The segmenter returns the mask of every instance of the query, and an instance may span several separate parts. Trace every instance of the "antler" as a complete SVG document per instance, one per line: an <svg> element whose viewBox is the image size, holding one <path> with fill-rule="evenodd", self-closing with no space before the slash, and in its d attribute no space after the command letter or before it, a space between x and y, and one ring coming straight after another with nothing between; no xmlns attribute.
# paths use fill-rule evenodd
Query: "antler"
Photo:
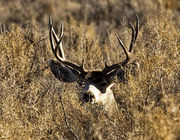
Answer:
<svg viewBox="0 0 180 140"><path fill-rule="evenodd" d="M63 34L63 26L64 28L63 24L61 24L60 31L60 35L59 39L58 36L57 36L53 27L53 24L51 16L49 18L49 26L50 30L49 34L50 42L52 50L53 53L57 60L62 63L76 70L82 74L85 73L85 72L83 68L83 66L79 66L73 63L67 61L64 55L64 52L62 44ZM54 38L56 45L56 47L53 40L53 39Z"/></svg>
<svg viewBox="0 0 180 140"><path fill-rule="evenodd" d="M117 34L116 36L118 41L124 52L126 56L126 59L124 61L117 64L114 64L110 66L107 66L107 63L103 71L104 73L108 73L112 71L113 71L113 70L125 65L126 64L127 64L130 59L130 54L131 56L132 49L134 45L138 35L139 25L139 18L137 14L136 17L136 25L135 29L133 25L130 21L129 23L131 27L132 31L132 33L131 42L129 47L129 51L128 52L125 46Z"/></svg>

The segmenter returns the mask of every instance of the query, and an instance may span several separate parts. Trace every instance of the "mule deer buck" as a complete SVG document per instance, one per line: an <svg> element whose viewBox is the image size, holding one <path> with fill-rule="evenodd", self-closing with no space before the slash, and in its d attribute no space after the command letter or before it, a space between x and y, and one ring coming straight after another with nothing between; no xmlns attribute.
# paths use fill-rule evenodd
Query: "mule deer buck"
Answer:
<svg viewBox="0 0 180 140"><path fill-rule="evenodd" d="M65 57L62 43L63 37L63 24L61 25L60 32L60 36L58 37L53 27L52 19L53 18L49 17L49 30L50 28L49 37L52 50L52 51L54 55L58 61L50 60L49 62L50 68L55 77L61 81L68 83L74 82L78 82L78 83L82 88L82 95L83 103L89 102L94 103L101 103L106 106L106 109L113 102L114 98L113 92L112 92L111 88L114 84L112 83L113 77L117 75L121 75L124 71L123 72L123 68L129 61L131 56L132 50L138 35L139 25L139 19L137 15L136 16L136 26L135 28L131 22L129 22L131 27L132 33L131 40L129 48L129 50L127 50L125 46L118 36L116 36L118 41L124 52L126 57L123 61L109 66L105 63L105 68L101 71L88 71L88 72L84 70L83 66L79 66L74 63L68 61Z"/></svg>

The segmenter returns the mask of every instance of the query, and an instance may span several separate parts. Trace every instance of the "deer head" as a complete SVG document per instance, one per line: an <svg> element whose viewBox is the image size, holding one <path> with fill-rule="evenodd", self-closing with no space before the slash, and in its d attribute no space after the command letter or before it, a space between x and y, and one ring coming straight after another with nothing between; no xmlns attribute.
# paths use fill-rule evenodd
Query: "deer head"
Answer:
<svg viewBox="0 0 180 140"><path fill-rule="evenodd" d="M123 74L123 67L129 62L131 55L132 50L138 35L139 23L139 19L137 15L136 16L136 26L135 28L131 22L129 22L132 30L132 35L129 50L127 50L125 46L118 36L116 36L118 41L124 52L126 57L123 61L109 66L105 63L105 68L101 71L85 71L83 67L83 65L79 66L74 63L67 61L65 57L62 44L63 36L63 24L61 25L60 32L60 36L58 37L53 27L52 19L50 16L49 21L49 30L50 28L49 37L52 50L52 51L57 60L58 61L52 60L50 60L49 64L52 72L56 78L63 82L69 83L73 82L77 82L82 88L82 95L83 103L89 102L94 103L96 103L109 104L114 98L111 88L114 84L112 83L113 77L117 75L120 79Z"/></svg>

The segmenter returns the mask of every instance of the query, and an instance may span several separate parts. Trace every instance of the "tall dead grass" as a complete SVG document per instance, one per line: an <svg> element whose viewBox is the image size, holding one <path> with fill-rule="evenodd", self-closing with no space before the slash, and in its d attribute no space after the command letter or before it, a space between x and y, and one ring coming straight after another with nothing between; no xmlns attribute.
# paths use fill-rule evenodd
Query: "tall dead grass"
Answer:
<svg viewBox="0 0 180 140"><path fill-rule="evenodd" d="M57 7L61 7L59 1L51 1L51 3L57 4L55 8L46 1L42 2L29 1L30 7L26 9L20 4L9 1L8 5L11 9L15 3L23 11L19 10L18 18L10 13L5 16L0 16L8 20L0 21L4 26L1 26L0 39L0 139L74 139L72 133L67 129L66 122L67 121L72 132L80 139L174 139L180 139L180 110L180 44L180 40L179 23L174 18L174 12L170 10L166 11L162 10L160 16L148 14L148 16L140 15L141 21L139 35L136 44L133 49L132 60L125 68L126 73L124 81L120 82L116 79L114 81L116 84L113 89L117 104L117 109L110 118L104 110L102 106L87 104L81 106L79 100L79 95L80 87L75 83L69 84L65 84L55 79L48 67L48 60L54 58L50 49L47 24L49 11L55 13ZM120 3L117 1L110 1L109 5L102 2L93 3L86 6L93 8L91 22L75 17L79 15L71 7L82 10L83 4L81 6L80 1L62 1L63 8L69 12L57 12L53 16L56 29L60 21L60 15L65 21L65 35L64 42L65 54L68 59L80 65L83 59L85 60L85 70L100 69L104 68L104 61L108 60L108 64L116 63L122 60L124 55L115 38L115 33L120 36L127 46L131 38L130 31L126 22L120 24L120 18L104 19L99 20L94 17L98 10L103 11L111 17L110 13L105 10L107 5L110 8L114 6L113 12L119 14L114 4L118 6L121 4L134 6L136 10L140 13L143 7L137 9L136 2L128 3ZM106 26L100 26L106 21L109 28L110 29L102 41L100 36ZM65 120L61 102L62 101L67 118ZM10 16L17 20L13 25ZM36 11L43 4L46 8ZM42 15L43 9L48 13ZM153 1L146 1L140 5L148 2L150 3ZM8 9L0 9L2 11L8 11ZM28 20L30 24L24 25ZM65 8L66 4L72 5ZM35 4L37 9L32 9ZM139 69L135 66L138 62ZM96 8L91 5L98 5ZM123 14L127 10L122 10ZM30 13L26 12L29 8ZM12 10L16 11L17 7ZM25 17L29 18L24 21ZM115 27L118 25L123 27ZM87 13L87 19L89 18Z"/></svg>

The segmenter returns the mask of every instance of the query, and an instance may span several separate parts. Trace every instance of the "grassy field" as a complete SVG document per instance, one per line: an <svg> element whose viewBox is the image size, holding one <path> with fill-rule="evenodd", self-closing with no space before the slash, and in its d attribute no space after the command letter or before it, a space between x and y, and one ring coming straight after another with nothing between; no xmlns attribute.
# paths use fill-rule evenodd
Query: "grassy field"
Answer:
<svg viewBox="0 0 180 140"><path fill-rule="evenodd" d="M180 2L177 0L116 0L45 0L1 0L0 3L0 107L0 139L5 140L23 140L27 139L50 140L69 140L73 139L98 140L125 140L129 139L136 140L180 140L180 17ZM128 20L135 22L135 14L138 14L140 19L140 26L139 33L130 63L125 68L125 79L121 82L115 79L115 85L112 89L117 103L117 108L110 117L103 109L103 106L89 103L82 105L79 99L80 88L77 83L65 84L57 80L50 71L48 64L48 59L55 59L51 51L48 35L49 30L48 25L48 21L49 15L53 15L55 30L59 31L60 23L65 22L65 34L63 43L66 57L69 60L77 64L82 64L83 58L85 70L103 69L105 60L109 65L124 60L124 55L122 50L119 46L115 36L117 33L128 47L131 37L131 31L129 27ZM134 67L134 62L139 63L139 68Z"/></svg>

